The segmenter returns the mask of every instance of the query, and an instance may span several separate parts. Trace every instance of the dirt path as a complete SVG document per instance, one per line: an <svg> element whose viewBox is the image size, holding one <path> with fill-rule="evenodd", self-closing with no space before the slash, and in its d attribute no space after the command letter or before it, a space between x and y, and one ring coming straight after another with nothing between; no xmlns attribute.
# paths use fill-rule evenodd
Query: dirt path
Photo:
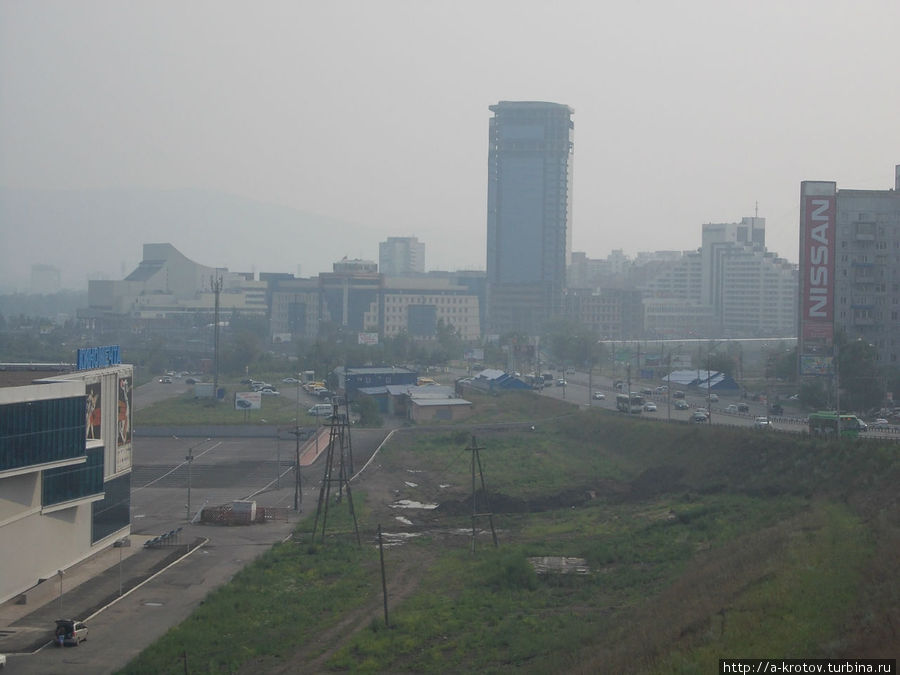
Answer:
<svg viewBox="0 0 900 675"><path fill-rule="evenodd" d="M318 633L291 657L268 672L280 675L299 673L320 673L326 671L325 664L340 649L347 644L356 632L368 629L372 621L384 622L383 596L379 593L373 600L361 607L344 615L338 624ZM389 614L416 590L435 556L425 549L418 548L415 555L409 555L410 548L404 547L404 555L386 555L385 567L387 579ZM248 673L259 671L251 667L243 669Z"/></svg>

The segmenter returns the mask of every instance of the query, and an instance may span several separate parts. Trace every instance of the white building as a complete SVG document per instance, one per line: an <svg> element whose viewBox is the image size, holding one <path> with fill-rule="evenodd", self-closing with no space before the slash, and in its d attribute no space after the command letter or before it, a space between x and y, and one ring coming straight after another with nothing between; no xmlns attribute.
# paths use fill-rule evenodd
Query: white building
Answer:
<svg viewBox="0 0 900 675"><path fill-rule="evenodd" d="M425 270L425 244L414 237L388 237L387 241L379 243L379 271L386 276L406 276L417 273L423 274Z"/></svg>
<svg viewBox="0 0 900 675"><path fill-rule="evenodd" d="M41 367L4 364L0 385L0 602L6 601L88 557L130 533L130 502L132 455L132 431L131 422L133 374L131 365L117 365L73 372L60 372L61 367Z"/></svg>

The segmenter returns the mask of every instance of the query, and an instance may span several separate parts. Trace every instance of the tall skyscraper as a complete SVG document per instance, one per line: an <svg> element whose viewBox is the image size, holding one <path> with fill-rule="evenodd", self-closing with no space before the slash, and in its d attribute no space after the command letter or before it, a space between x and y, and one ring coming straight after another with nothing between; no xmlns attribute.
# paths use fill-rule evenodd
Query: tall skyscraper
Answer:
<svg viewBox="0 0 900 675"><path fill-rule="evenodd" d="M547 321L562 313L567 266L571 255L571 211L574 140L573 108L558 103L502 101L489 107L494 114L489 126L489 150L487 240L488 317L490 331L500 333L513 331L538 335Z"/></svg>
<svg viewBox="0 0 900 675"><path fill-rule="evenodd" d="M415 237L388 237L387 241L381 242L379 246L379 271L386 276L405 276L418 273L424 273L425 244L421 242Z"/></svg>

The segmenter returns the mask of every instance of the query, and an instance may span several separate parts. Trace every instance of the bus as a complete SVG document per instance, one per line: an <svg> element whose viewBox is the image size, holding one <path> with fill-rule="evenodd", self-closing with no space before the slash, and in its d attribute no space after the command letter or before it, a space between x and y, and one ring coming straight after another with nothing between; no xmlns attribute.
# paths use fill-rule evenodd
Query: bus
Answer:
<svg viewBox="0 0 900 675"><path fill-rule="evenodd" d="M620 411L632 414L641 414L644 404L644 399L642 395L636 392L632 392L629 394L621 393L616 395L616 408Z"/></svg>
<svg viewBox="0 0 900 675"><path fill-rule="evenodd" d="M814 435L837 435L839 419L841 436L853 438L857 437L859 432L867 430L867 425L855 415L846 413L838 414L833 411L819 411L809 415L809 434Z"/></svg>

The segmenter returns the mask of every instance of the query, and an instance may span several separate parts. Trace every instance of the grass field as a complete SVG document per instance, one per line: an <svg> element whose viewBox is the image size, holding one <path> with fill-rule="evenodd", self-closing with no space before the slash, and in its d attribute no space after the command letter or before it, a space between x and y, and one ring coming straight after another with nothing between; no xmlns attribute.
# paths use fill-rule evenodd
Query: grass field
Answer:
<svg viewBox="0 0 900 675"><path fill-rule="evenodd" d="M892 626L900 626L900 584L894 568L900 549L900 503L896 498L898 446L871 442L819 443L797 436L695 426L654 424L597 411L545 417L536 430L484 429L476 437L486 485L477 502L479 512L491 512L501 546L493 548L486 515L474 519L480 532L472 552L471 435L461 428L400 434L381 453L377 467L353 489L365 546L355 547L346 510L336 508L325 544L312 546L307 532L267 553L204 603L195 615L140 656L125 672L182 672L181 653L188 653L194 672L617 672L716 673L718 658L897 657L900 639ZM411 518L409 543L385 550L391 625L384 626L375 531L380 523L393 533L399 529L390 503L398 496L441 505ZM528 559L540 556L583 557L591 573L579 576L537 575ZM523 401L513 416L527 416L531 402Z"/></svg>

